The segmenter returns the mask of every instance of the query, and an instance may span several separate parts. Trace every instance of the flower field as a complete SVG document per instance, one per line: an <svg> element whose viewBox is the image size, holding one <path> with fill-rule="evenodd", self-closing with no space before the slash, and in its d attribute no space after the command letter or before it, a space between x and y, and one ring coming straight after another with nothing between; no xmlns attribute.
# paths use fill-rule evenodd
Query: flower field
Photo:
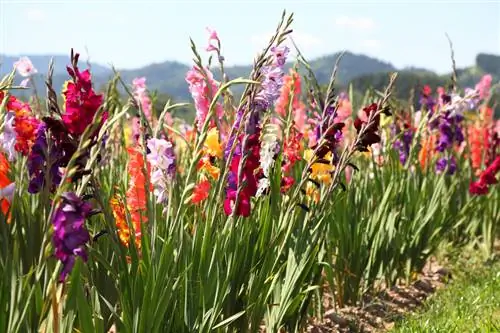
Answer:
<svg viewBox="0 0 500 333"><path fill-rule="evenodd" d="M249 78L229 78L224 71L223 44L216 31L208 30L208 44L199 50L192 42L194 64L185 77L197 116L191 125L171 115L184 104L167 103L163 110L153 110L153 101L144 77L125 83L118 73L103 92L94 89L91 72L73 51L68 59L68 81L59 95L48 73L45 92L35 92L30 100L17 97L16 91L30 87L32 75L37 72L28 58L22 58L0 83L0 305L0 332L108 332L111 327L118 332L303 332L309 318L321 318L329 306L339 308L364 302L362 296L403 281L412 282L441 244L451 244L456 248L473 244L491 256L500 230L500 193L496 176L500 169L500 121L494 117L496 83L487 74L473 87L458 87L452 77L448 87L426 87L415 93L419 107L404 105L391 95L398 73L388 76L385 91L368 90L360 103L353 99L352 90L335 91L335 75L342 62L333 65L329 87L320 86L302 53L292 60L289 48L293 17L284 15L273 37L256 59ZM240 99L231 92L236 86L244 87ZM333 295L333 305L325 305L324 295ZM284 71L284 62L295 62L293 70ZM24 79L19 87L12 82L19 75Z"/></svg>

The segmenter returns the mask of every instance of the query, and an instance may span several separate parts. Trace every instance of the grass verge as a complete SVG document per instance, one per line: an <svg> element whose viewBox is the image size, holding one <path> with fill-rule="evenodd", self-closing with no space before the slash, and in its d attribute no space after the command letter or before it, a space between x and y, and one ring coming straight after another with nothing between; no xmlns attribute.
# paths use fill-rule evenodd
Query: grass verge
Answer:
<svg viewBox="0 0 500 333"><path fill-rule="evenodd" d="M446 287L439 291L428 300L420 311L409 315L403 320L395 325L393 332L398 333L425 332L500 332L500 261L490 261L485 263L479 255L475 253L469 256L461 255L453 266L453 280Z"/></svg>

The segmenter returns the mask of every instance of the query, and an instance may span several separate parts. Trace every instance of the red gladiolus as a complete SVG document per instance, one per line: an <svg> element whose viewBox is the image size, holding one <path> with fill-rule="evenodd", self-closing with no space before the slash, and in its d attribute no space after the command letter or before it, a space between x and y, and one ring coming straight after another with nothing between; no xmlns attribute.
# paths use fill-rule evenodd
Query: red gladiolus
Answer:
<svg viewBox="0 0 500 333"><path fill-rule="evenodd" d="M290 176L286 176L282 178L281 185L281 191L282 193L286 193L293 185L295 182L294 178Z"/></svg>
<svg viewBox="0 0 500 333"><path fill-rule="evenodd" d="M250 197L247 192L243 191L239 192L239 201L236 206L236 190L229 189L227 193L226 199L224 201L224 210L226 215L231 215L233 209L236 209L235 215L239 216L248 217L250 214L251 207L250 204Z"/></svg>
<svg viewBox="0 0 500 333"><path fill-rule="evenodd" d="M357 117L354 122L354 126L358 133L360 132L363 125L367 126L360 140L358 147L359 151L368 151L367 147L372 145L381 141L381 139L377 132L379 128L380 118L379 114L373 117L372 121L368 126L368 119L370 119L371 114L377 112L379 106L375 103L372 104L364 108L363 109L361 114L362 118Z"/></svg>
<svg viewBox="0 0 500 333"><path fill-rule="evenodd" d="M495 176L500 170L500 155L493 162L493 163L489 166L482 172L478 181L470 183L469 190L470 193L476 195L483 195L488 193L489 189L489 185L497 184L498 180Z"/></svg>
<svg viewBox="0 0 500 333"><path fill-rule="evenodd" d="M479 182L471 182L469 187L469 191L471 194L478 195L483 195L488 193L488 188L486 185Z"/></svg>
<svg viewBox="0 0 500 333"><path fill-rule="evenodd" d="M67 70L73 81L68 83L64 92L65 100L65 112L62 116L62 120L67 127L69 132L75 135L81 135L91 123L96 113L103 101L103 96L95 94L94 90L92 88L91 75L88 69L82 72L80 72L77 66L78 58L78 53L74 60L73 68L68 67Z"/></svg>
<svg viewBox="0 0 500 333"><path fill-rule="evenodd" d="M194 204L200 203L208 198L211 185L209 181L205 179L206 180L203 180L199 183L195 185L192 196L191 201Z"/></svg>
<svg viewBox="0 0 500 333"><path fill-rule="evenodd" d="M15 184L9 179L8 174L10 170L10 166L9 162L4 154L0 152L0 193L2 194L0 200L0 209L5 216L9 210L10 206L10 202L11 202ZM10 223L11 218L11 214L8 215L7 223Z"/></svg>
<svg viewBox="0 0 500 333"><path fill-rule="evenodd" d="M301 160L300 152L301 148L300 140L302 139L303 135L292 128L289 136L284 142L283 150L284 164L282 165L282 169L283 177L281 181L281 192L284 193L288 191L294 183L294 178L289 175L293 167L297 161Z"/></svg>

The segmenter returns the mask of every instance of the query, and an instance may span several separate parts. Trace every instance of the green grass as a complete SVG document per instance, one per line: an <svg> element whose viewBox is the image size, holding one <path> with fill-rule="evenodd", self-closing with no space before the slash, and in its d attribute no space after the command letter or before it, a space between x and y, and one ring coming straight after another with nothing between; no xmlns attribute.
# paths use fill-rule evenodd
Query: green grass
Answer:
<svg viewBox="0 0 500 333"><path fill-rule="evenodd" d="M429 300L421 311L411 315L397 324L392 332L398 333L421 332L500 332L500 261L485 264L476 257L472 256L467 259L459 259L454 266L453 273L453 281L443 289L439 291Z"/></svg>

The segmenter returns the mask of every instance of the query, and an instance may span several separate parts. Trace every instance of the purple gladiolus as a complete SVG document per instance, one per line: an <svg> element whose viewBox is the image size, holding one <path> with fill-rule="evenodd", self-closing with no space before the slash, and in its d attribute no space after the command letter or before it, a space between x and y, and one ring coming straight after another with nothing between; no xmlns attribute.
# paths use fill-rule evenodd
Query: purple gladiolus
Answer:
<svg viewBox="0 0 500 333"><path fill-rule="evenodd" d="M71 271L74 265L77 256L81 257L86 262L87 256L85 245L90 239L90 235L84 225L85 220L91 213L92 209L90 204L85 202L74 193L70 192L66 192L62 194L62 201L55 213L52 222L54 229L52 241L55 249L55 255L63 264L63 268L60 275L59 281L63 282Z"/></svg>
<svg viewBox="0 0 500 333"><path fill-rule="evenodd" d="M273 57L272 64L268 66L263 66L261 73L264 76L261 84L261 89L257 95L256 101L261 109L265 110L274 105L275 101L279 98L281 89L284 83L284 74L283 65L285 64L289 49L286 47L273 47L271 50Z"/></svg>
<svg viewBox="0 0 500 333"><path fill-rule="evenodd" d="M61 174L59 170L59 165L58 161L61 155L55 145L50 147L50 161L47 161L47 154L49 150L47 143L47 125L43 122L41 122L37 130L37 136L28 159L27 167L30 176L30 180L28 188L28 192L33 194L39 192L46 184L46 168L50 166L50 180L53 188L61 182Z"/></svg>
<svg viewBox="0 0 500 333"><path fill-rule="evenodd" d="M154 194L157 199L157 203L163 203L165 204L168 198L168 184L172 182L175 176L176 164L175 156L171 142L164 139L151 138L147 142L148 151L147 159L151 166L151 178L150 180L154 187Z"/></svg>
<svg viewBox="0 0 500 333"><path fill-rule="evenodd" d="M453 156L449 158L444 157L440 158L436 163L436 170L438 173L442 173L446 170L449 175L453 175L456 171L457 170L457 166L455 158Z"/></svg>
<svg viewBox="0 0 500 333"><path fill-rule="evenodd" d="M409 154L413 137L413 133L411 128L405 124L404 127L403 132L400 138L395 141L393 146L395 150L399 152L399 159L401 164L404 165L406 164ZM393 135L399 135L401 132L400 128L394 125L393 130Z"/></svg>

